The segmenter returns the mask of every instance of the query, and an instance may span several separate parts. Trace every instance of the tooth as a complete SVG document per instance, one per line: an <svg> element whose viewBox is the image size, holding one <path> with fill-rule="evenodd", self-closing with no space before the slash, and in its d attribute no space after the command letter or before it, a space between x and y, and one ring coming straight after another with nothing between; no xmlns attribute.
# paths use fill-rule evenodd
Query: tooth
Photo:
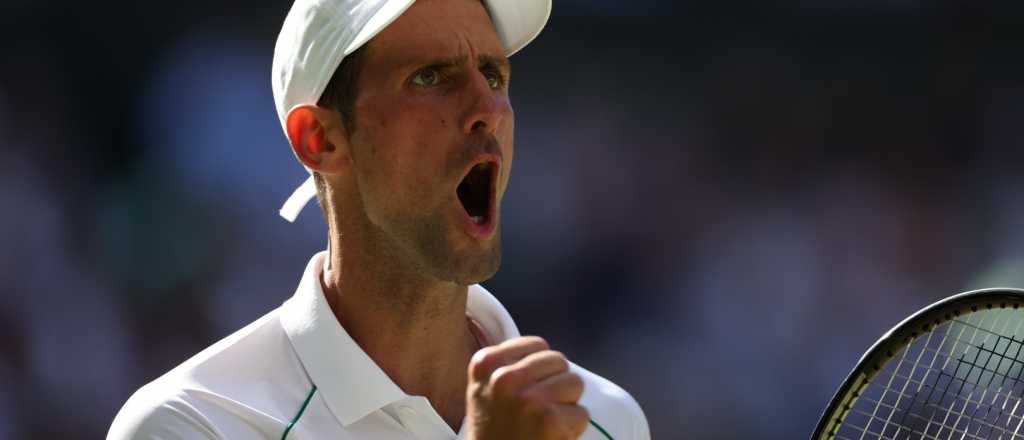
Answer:
<svg viewBox="0 0 1024 440"><path fill-rule="evenodd" d="M483 221L483 217L481 216L474 216L473 215L472 220L475 224L481 224Z"/></svg>

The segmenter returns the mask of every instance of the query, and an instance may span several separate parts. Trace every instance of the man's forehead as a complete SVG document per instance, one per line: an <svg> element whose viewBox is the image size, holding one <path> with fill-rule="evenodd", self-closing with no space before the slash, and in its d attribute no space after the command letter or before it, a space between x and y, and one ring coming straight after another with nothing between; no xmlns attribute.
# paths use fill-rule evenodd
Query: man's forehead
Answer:
<svg viewBox="0 0 1024 440"><path fill-rule="evenodd" d="M470 56L508 66L507 57L487 10L480 0L418 0L404 13L367 43L371 52L402 64L441 59L454 62L467 62Z"/></svg>

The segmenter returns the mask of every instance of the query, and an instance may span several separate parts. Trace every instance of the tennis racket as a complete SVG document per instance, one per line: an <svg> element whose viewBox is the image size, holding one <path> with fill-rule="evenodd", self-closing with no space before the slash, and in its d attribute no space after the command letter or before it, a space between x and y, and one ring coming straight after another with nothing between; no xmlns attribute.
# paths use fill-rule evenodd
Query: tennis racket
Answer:
<svg viewBox="0 0 1024 440"><path fill-rule="evenodd" d="M861 358L829 403L812 436L812 440L917 439L943 440L952 439L1024 439L1024 295L1024 290L1000 288L966 292L944 299L913 314L881 337Z"/></svg>

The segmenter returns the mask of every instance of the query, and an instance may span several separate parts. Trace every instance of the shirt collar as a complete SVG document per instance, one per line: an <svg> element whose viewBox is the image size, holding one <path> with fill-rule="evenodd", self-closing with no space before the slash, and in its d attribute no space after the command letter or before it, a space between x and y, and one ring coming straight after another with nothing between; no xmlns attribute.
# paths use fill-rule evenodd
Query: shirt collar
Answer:
<svg viewBox="0 0 1024 440"><path fill-rule="evenodd" d="M317 386L331 411L343 425L347 426L388 405L408 397L358 345L338 322L326 301L320 282L327 251L314 255L308 265L293 297L284 303L281 310L280 321L311 381ZM510 315L497 299L481 286L473 285L468 288L467 314L481 325L490 343L495 344L520 335Z"/></svg>

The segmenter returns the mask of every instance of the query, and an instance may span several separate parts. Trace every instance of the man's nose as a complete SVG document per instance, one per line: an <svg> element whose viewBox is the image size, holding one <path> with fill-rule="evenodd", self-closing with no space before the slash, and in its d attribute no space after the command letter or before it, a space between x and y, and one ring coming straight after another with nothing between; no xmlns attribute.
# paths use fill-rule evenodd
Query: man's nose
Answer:
<svg viewBox="0 0 1024 440"><path fill-rule="evenodd" d="M472 75L466 86L466 94L467 112L463 124L463 129L466 134L472 134L478 131L488 134L493 134L502 120L511 110L507 94L501 90L492 89L485 75L478 72Z"/></svg>

